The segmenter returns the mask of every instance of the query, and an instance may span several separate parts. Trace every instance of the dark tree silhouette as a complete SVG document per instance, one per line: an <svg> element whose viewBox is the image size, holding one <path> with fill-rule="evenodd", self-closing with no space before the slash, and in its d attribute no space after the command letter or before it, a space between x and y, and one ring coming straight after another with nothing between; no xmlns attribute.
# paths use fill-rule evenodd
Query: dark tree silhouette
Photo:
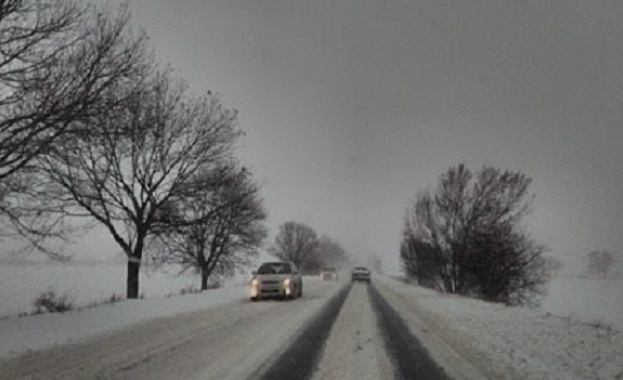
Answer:
<svg viewBox="0 0 623 380"><path fill-rule="evenodd" d="M522 230L520 224L522 218L528 211L532 200L527 191L530 180L522 174L488 167L482 168L475 176L463 165L458 165L441 176L439 185L435 194L421 193L406 214L400 255L404 269L408 276L414 277L422 285L448 292L476 296L487 300L512 304L527 302L541 291L541 287L546 280L542 255L544 248L531 240Z"/></svg>
<svg viewBox="0 0 623 380"><path fill-rule="evenodd" d="M318 242L317 248L313 255L310 256L303 265L303 270L307 273L316 273L326 266L338 267L348 259L345 251L341 245L327 236L321 236Z"/></svg>
<svg viewBox="0 0 623 380"><path fill-rule="evenodd" d="M266 235L266 229L262 223L266 217L259 194L260 187L253 181L250 171L231 164L221 166L211 171L202 171L193 176L188 187L189 191L172 201L173 207L162 216L162 227L157 230L157 255L153 258L157 264L166 263L180 264L184 270L192 268L201 274L201 290L208 289L208 281L211 276L229 276L237 269L249 265L249 259L257 254L257 250Z"/></svg>
<svg viewBox="0 0 623 380"><path fill-rule="evenodd" d="M273 246L268 249L269 253L278 258L285 261L292 261L301 270L306 262L313 259L317 252L319 241L316 233L313 229L305 224L291 221L283 224L279 227L279 231L276 237Z"/></svg>

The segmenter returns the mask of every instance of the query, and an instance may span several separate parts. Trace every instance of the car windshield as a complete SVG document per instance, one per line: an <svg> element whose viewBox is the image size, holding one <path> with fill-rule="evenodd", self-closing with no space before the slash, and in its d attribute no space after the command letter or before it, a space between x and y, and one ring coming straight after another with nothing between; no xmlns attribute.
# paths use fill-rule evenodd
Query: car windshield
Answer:
<svg viewBox="0 0 623 380"><path fill-rule="evenodd" d="M257 272L259 274L289 274L292 272L289 263L284 263L276 262L274 263L265 263L261 265Z"/></svg>
<svg viewBox="0 0 623 380"><path fill-rule="evenodd" d="M326 267L321 270L324 272L334 272L336 271L335 268L331 267Z"/></svg>

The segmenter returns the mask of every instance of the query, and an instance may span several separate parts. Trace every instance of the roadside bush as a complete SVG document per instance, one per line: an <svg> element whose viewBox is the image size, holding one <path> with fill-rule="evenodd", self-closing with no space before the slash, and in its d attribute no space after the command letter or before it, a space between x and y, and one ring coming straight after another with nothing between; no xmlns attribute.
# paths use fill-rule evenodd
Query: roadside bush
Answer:
<svg viewBox="0 0 623 380"><path fill-rule="evenodd" d="M180 295L191 294L199 293L201 290L195 286L193 285L187 285L187 286L180 289Z"/></svg>
<svg viewBox="0 0 623 380"><path fill-rule="evenodd" d="M40 314L46 311L50 313L60 313L74 309L73 308L73 304L69 296L65 295L59 296L52 290L48 290L37 297L33 302L33 304L36 309L36 313Z"/></svg>
<svg viewBox="0 0 623 380"><path fill-rule="evenodd" d="M123 297L120 296L115 293L114 292L108 300L107 303L109 304L113 304L121 301L122 299L123 301Z"/></svg>

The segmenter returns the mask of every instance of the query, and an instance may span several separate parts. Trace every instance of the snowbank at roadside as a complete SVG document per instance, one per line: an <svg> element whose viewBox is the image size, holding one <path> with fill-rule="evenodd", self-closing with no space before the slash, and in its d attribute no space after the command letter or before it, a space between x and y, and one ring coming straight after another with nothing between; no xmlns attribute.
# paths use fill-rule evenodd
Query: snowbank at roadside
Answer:
<svg viewBox="0 0 623 380"><path fill-rule="evenodd" d="M110 304L101 304L95 307L74 310L60 314L43 314L17 318L10 318L0 319L0 358L15 356L31 350L35 350L66 343L82 341L106 333L153 319L187 313L214 308L227 303L247 302L248 294L248 288L242 284L231 283L221 288L181 296L163 297L133 300L123 300ZM316 278L305 276L304 282L307 289L312 289L321 285L322 281Z"/></svg>
<svg viewBox="0 0 623 380"><path fill-rule="evenodd" d="M22 353L28 350L36 350L54 345L78 341L152 319L211 308L229 302L241 301L247 297L247 288L240 286L230 286L225 288L206 291L199 293L167 298L154 298L139 300L124 300L111 304L103 304L96 307L75 310L60 314L44 314L18 318L9 318L0 320L0 357L15 355Z"/></svg>
<svg viewBox="0 0 623 380"><path fill-rule="evenodd" d="M474 360L480 361L479 365L493 369L501 378L518 379L623 379L623 332L607 324L585 323L572 318L558 316L539 310L503 306L475 300L441 294L412 285L408 285L392 279L377 277L377 281L381 281L418 308L422 317L435 326L435 333L442 335L443 339L460 350L472 352ZM620 319L620 313L611 317Z"/></svg>

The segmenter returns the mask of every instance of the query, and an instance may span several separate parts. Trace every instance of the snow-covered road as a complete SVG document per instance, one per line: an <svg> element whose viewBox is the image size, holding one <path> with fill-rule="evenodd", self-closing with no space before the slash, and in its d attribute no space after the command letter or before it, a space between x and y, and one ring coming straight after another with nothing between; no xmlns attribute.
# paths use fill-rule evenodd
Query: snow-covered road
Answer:
<svg viewBox="0 0 623 380"><path fill-rule="evenodd" d="M616 329L566 320L533 310L507 307L441 294L380 276L374 276L373 285L350 283L347 275L337 282L323 282L314 278L306 278L304 298L288 302L270 301L253 303L244 298L243 289L226 289L173 299L149 300L109 305L62 315L48 315L0 321L0 379L225 379L310 378L314 380L411 378L434 379L623 379L623 333ZM106 316L119 320L139 310L143 318L125 326L112 324L109 329L86 335L72 335L67 326L73 323L78 331L93 325L93 319L105 325ZM37 334L46 333L44 321L52 322L63 331L56 331L56 345L50 347L46 339L36 340ZM7 349L7 338L16 347L11 354ZM188 301L197 303L194 308L187 305Z"/></svg>
<svg viewBox="0 0 623 380"><path fill-rule="evenodd" d="M419 369L429 374L423 379L446 379L442 371L428 371L435 366L424 350L393 350L388 341L407 342L415 339L407 332L401 337L382 327L401 325L400 321L387 319L383 313L388 312L388 305L382 307L372 300L372 294L380 297L378 292L366 284L351 284L345 275L341 281L331 282L307 281L303 298L288 302L264 302L252 303L242 299L209 309L154 320L134 325L84 341L45 349L0 362L0 379L226 379L283 378L284 374L287 378L342 379L384 379L406 374L400 370L401 363L430 362Z"/></svg>
<svg viewBox="0 0 623 380"><path fill-rule="evenodd" d="M313 379L318 380L322 379L349 380L372 380L393 378L393 367L383 345L383 339L378 330L376 318L369 299L367 285L354 283L327 340L325 348L316 373Z"/></svg>

